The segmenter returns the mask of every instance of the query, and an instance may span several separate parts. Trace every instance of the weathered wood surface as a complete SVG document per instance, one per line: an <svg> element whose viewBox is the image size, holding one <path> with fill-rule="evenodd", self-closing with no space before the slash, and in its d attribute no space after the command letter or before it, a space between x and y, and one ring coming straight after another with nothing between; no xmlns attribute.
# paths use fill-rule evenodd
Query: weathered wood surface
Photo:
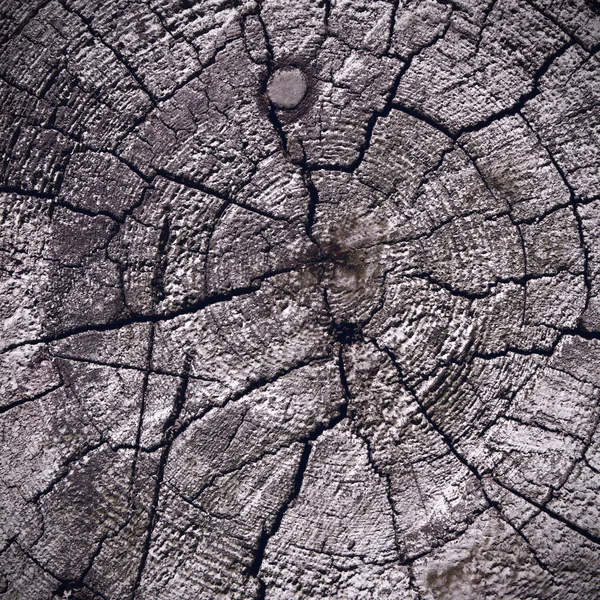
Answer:
<svg viewBox="0 0 600 600"><path fill-rule="evenodd" d="M217 599L592 600L600 597L600 9L596 1L572 0L204 0L5 0L0 3L1 206L0 277L0 599L203 600Z"/></svg>

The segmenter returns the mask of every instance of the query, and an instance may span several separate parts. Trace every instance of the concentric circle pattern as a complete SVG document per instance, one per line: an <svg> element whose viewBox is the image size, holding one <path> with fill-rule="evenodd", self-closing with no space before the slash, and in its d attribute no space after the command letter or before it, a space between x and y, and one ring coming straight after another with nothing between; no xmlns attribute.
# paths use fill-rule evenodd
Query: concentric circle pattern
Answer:
<svg viewBox="0 0 600 600"><path fill-rule="evenodd" d="M0 216L0 599L13 600L385 600L593 600L600 595L600 8L592 0L109 0L0 1Z"/></svg>

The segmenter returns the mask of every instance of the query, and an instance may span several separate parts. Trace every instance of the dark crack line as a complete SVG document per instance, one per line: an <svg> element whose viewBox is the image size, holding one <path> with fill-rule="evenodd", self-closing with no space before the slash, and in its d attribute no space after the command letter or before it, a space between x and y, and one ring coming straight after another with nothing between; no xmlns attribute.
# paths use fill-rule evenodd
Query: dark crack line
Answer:
<svg viewBox="0 0 600 600"><path fill-rule="evenodd" d="M523 533L522 529L536 516L540 513L540 511L536 511L533 516L528 519L518 527L504 513L501 506L496 502L493 508L500 519L507 524L524 543L527 549L539 567L549 575L553 583L556 583L554 574L547 565L543 562L535 548L531 543L527 536Z"/></svg>
<svg viewBox="0 0 600 600"><path fill-rule="evenodd" d="M163 169L157 169L155 175L189 188L199 190L205 194L216 198L223 201L228 205L234 205L269 219L276 221L280 221L289 222L289 219L258 208L238 200L231 195L222 192L199 181L169 172Z"/></svg>
<svg viewBox="0 0 600 600"><path fill-rule="evenodd" d="M10 34L4 35L0 41L0 47L2 47L8 42L20 36L21 34L32 21L34 21L43 10L55 0L45 0L40 2L38 6L34 8L32 12L20 23L15 23L17 26Z"/></svg>
<svg viewBox="0 0 600 600"><path fill-rule="evenodd" d="M570 30L562 23L557 19L550 14L541 6L537 3L530 0L524 0L526 4L532 8L548 21L552 23L556 27L562 31L569 39L576 41L580 44L585 47L583 41L578 38L577 33L578 27L574 30Z"/></svg>
<svg viewBox="0 0 600 600"><path fill-rule="evenodd" d="M513 284L525 288L528 282L542 279L558 277L556 276L566 273L575 277L585 276L582 272L573 272L567 267L561 267L552 272L544 273L527 273L520 277L501 277L487 284L487 289L480 292L469 291L454 287L442 280L435 278L433 274L429 272L408 272L397 275L400 277L410 279L421 279L426 281L433 287L442 289L453 296L463 298L467 300L481 300L487 298L492 295L495 288L501 285Z"/></svg>
<svg viewBox="0 0 600 600"><path fill-rule="evenodd" d="M584 265L584 282L586 289L586 301L582 312L578 321L578 327L582 327L583 317L588 307L592 291L592 286L589 263L589 249L586 242L585 237L583 221L579 212L578 207L579 200L573 187L568 180L566 173L547 146L543 142L541 137L523 113L519 113L529 128L536 137L540 145L545 151L556 170L563 183L567 189L569 194L571 210L576 221L579 239Z"/></svg>
<svg viewBox="0 0 600 600"><path fill-rule="evenodd" d="M528 260L526 246L521 224L516 221L512 213L513 207L510 202L506 201L508 208L507 215L512 225L516 228L520 242L523 261L524 284L528 281ZM493 199L498 203L502 203L502 199L498 198L492 187L489 184L484 174L476 160L467 150L463 144L459 144L462 150L468 158L478 174L486 189ZM527 285L523 285L523 302L521 322L521 328L525 325L527 302Z"/></svg>
<svg viewBox="0 0 600 600"><path fill-rule="evenodd" d="M11 194L22 196L32 197L40 199L50 200L54 200L57 196L53 193L40 191L33 189L26 189L16 186L0 186L0 193Z"/></svg>
<svg viewBox="0 0 600 600"><path fill-rule="evenodd" d="M85 588L94 595L99 597L103 600L109 600L108 597L86 584L82 581L71 579L61 577L46 566L37 559L17 542L14 542L23 554L40 569L59 583L59 586L53 595L56 596L57 593L61 593L68 590Z"/></svg>
<svg viewBox="0 0 600 600"><path fill-rule="evenodd" d="M295 371L318 362L323 361L331 357L324 355L318 355L306 360L298 361L287 367L281 369L270 377L266 377L258 378L252 381L245 387L241 390L232 394L220 404L211 405L199 413L188 418L182 421L173 433L173 441L182 434L194 423L203 419L213 411L224 408L231 403L238 402L253 392L272 384L289 374ZM162 441L157 444L147 448L141 447L142 452L152 453L166 445L166 441ZM117 448L128 448L131 446L125 445L121 445Z"/></svg>
<svg viewBox="0 0 600 600"><path fill-rule="evenodd" d="M260 93L264 97L267 104L267 110L268 118L273 128L278 135L283 153L287 157L288 155L288 146L287 137L280 121L275 107L268 97L267 92L267 88L268 82L275 70L275 58L274 49L271 42L268 30L262 16L263 8L263 0L258 0L258 4L257 17L261 27L265 41L266 51L266 58L267 74L261 86Z"/></svg>
<svg viewBox="0 0 600 600"><path fill-rule="evenodd" d="M315 221L316 213L319 202L319 193L317 188L312 180L311 173L305 169L302 169L302 176L304 183L309 195L309 201L305 228L306 234L309 239L318 249L321 256L325 255L318 241L313 234L313 229Z"/></svg>
<svg viewBox="0 0 600 600"><path fill-rule="evenodd" d="M101 440L88 445L83 449L67 458L60 467L61 471L56 477L55 476L45 488L39 491L31 498L30 502L37 505L41 498L51 493L57 485L67 478L72 472L74 467L71 466L85 458L89 454L99 449L107 443L104 439L99 439Z"/></svg>
<svg viewBox="0 0 600 600"><path fill-rule="evenodd" d="M260 572L264 559L269 540L276 535L280 528L285 514L299 494L301 490L305 473L307 468L312 448L310 441L305 441L294 477L292 488L288 496L281 505L270 528L268 530L263 527L252 561L247 571L248 575L257 579L258 583L258 588L255 596L255 600L265 600L266 590L266 585L260 576Z"/></svg>
<svg viewBox="0 0 600 600"><path fill-rule="evenodd" d="M579 526L553 510L546 505L539 502L531 498L527 495L496 479L492 478L494 482L501 487L552 518L554 520L561 523L571 530L584 537L596 545L600 545L600 538L583 528Z"/></svg>
<svg viewBox="0 0 600 600"><path fill-rule="evenodd" d="M569 41L547 57L532 77L532 86L530 90L521 94L514 104L487 117L471 125L454 130L450 128L413 106L408 106L398 102L391 101L391 109L399 110L424 122L455 141L465 134L483 130L493 123L507 117L519 114L527 104L541 93L540 81L547 73L556 61L578 44L574 41Z"/></svg>
<svg viewBox="0 0 600 600"><path fill-rule="evenodd" d="M90 557L88 562L77 579L73 579L63 580L58 588L54 591L53 596L58 596L62 598L64 593L70 590L76 590L84 588L99 596L103 599L109 600L106 596L94 589L89 585L85 583L85 579L92 569L96 560L100 555L107 540L116 538L129 524L131 520L131 514L120 526L113 531L109 531L102 536Z"/></svg>
<svg viewBox="0 0 600 600"><path fill-rule="evenodd" d="M130 488L131 492L130 499L130 504L133 505L133 487L137 474L137 469L139 457L143 425L145 414L149 379L151 372L155 334L155 327L152 323L149 332L148 346L146 356L146 366L143 377L141 389L141 397L138 421L138 426L136 432L134 457L132 463L132 467L130 481Z"/></svg>
<svg viewBox="0 0 600 600"><path fill-rule="evenodd" d="M345 324L338 324L332 321L337 339L340 343L338 357L339 375L345 401L341 406L337 415L326 424L316 429L304 441L290 494L281 506L269 531L263 529L256 553L247 573L259 579L259 590L257 599L265 598L266 588L259 575L269 540L277 534L287 511L294 503L301 491L314 443L323 432L334 427L347 416L349 402L351 397L343 359L343 346L352 342L354 335L352 331L348 332ZM140 584L148 557L153 534L158 518L158 508L166 464L173 441L183 430L178 424L185 401L186 390L189 378L190 359L186 358L181 381L181 385L169 416L164 426L161 444L162 451L160 458L149 524L143 552L132 597L135 597ZM38 342L24 342L8 347L6 351L27 344L58 340L86 331L106 331L116 329L128 324L148 322L152 324L152 337L154 333L154 324L186 314L191 314L215 303L229 301L236 297L251 294L260 289L260 285L252 285L223 294L212 296L194 305L194 307L164 315L138 315L124 321L98 326L87 326L80 331L66 332L54 338L49 337ZM443 439L452 454L473 473L481 483L481 476L475 467L471 466L454 447L454 442L437 425L416 393L403 381L403 373L392 351L387 348L381 348L373 341L379 351L384 353L389 357L397 371L401 384L410 392L422 413L431 426ZM374 113L367 127L367 135L356 162L346 169L352 173L361 163L370 145L373 132L379 117L387 116L392 108L400 108L406 112L413 110L393 105L393 99L398 89L402 75L407 71L415 54L409 58L400 71L390 91L389 98L383 111ZM486 127L492 122L510 114L516 114L525 103L539 93L538 82L559 56L567 51L573 44L571 43L562 48L550 61L546 60L534 78L534 89L522 96L516 105L487 119L474 127ZM306 231L310 239L315 243L312 232L318 201L318 192L310 177L311 171L330 167L310 167L303 165L303 173L310 197L306 226ZM152 348L153 341L151 341L148 354L143 387L142 401L136 439L136 458L139 451L144 411L145 391L151 370ZM590 285L588 272L587 255L581 220L578 216L576 201L573 190L569 187L574 212L578 222L582 246L585 256L585 274L589 300ZM285 134L273 106L269 103L269 117L281 140L283 151L287 155L287 142ZM268 33L259 11L259 19L264 32L267 45L268 65L269 75L274 71L274 54L268 37ZM236 204L231 198L205 186L186 180L185 184L194 187L228 202ZM581 528L561 517L557 519L598 545L599 539ZM525 496L497 482L500 485L512 493L521 497L544 512L556 518L555 513L543 505L539 505ZM69 207L67 201L61 201L64 206L91 216L103 215L114 219L114 216L100 212L96 213L75 207ZM14 188L15 192L41 198L54 198L54 196L35 192L31 193ZM462 134L476 129L467 128L456 134L444 133L454 140ZM169 237L168 224L166 230L166 241L162 243L165 227L161 234L162 254ZM476 299L480 296L454 291L454 295L463 295L469 299ZM392 17L388 46L390 45L393 33L394 18ZM239 205L264 216L273 217L250 207ZM429 119L431 125L443 132L443 127ZM174 176L163 172L159 175L175 181ZM107 536L101 540L96 556L100 553ZM39 398L35 397L19 401L16 405ZM430 45L437 42L446 33L447 27L443 34L435 39ZM396 0L394 4L394 16L400 2ZM61 386L56 387L38 396L42 397ZM330 4L326 1L326 23ZM333 170L346 170L345 167L336 166ZM259 386L272 382L259 380ZM560 335L552 348L552 352L560 339ZM430 284L444 286L431 280ZM262 92L266 93L266 80ZM430 274L423 274L427 278L431 278ZM419 116L423 121L429 118ZM388 478L388 499L389 497L389 476ZM90 29L89 24L81 17ZM366 448L370 454L368 443ZM94 557L88 569L92 566ZM527 278L527 271L525 266L525 273ZM414 577L411 573L411 582ZM410 276L418 277L419 274ZM393 506L390 502L394 514Z"/></svg>
<svg viewBox="0 0 600 600"><path fill-rule="evenodd" d="M482 483L483 476L475 466L470 464L464 456L456 449L453 441L437 424L419 398L415 390L408 386L404 378L402 370L393 352L388 348L384 347L380 347L376 340L372 340L373 343L377 349L387 355L398 373L400 382L409 392L425 418L430 425L443 440L453 454L476 478L479 481L482 492L488 504L497 505L497 503L491 501ZM545 505L534 500L525 494L492 477L492 480L497 484L564 525L583 536L595 544L600 545L600 537L596 536L552 510Z"/></svg>
<svg viewBox="0 0 600 600"><path fill-rule="evenodd" d="M140 586L149 555L153 534L159 518L158 510L162 486L164 479L165 471L173 441L175 437L176 425L184 405L189 379L189 374L191 363L191 357L186 354L182 371L181 383L172 406L171 412L164 424L162 438L164 445L160 456L152 502L150 509L149 521L134 585L130 596L130 600L134 599Z"/></svg>
<svg viewBox="0 0 600 600"><path fill-rule="evenodd" d="M119 135L113 147L117 149L123 144L126 139L151 117L158 110L167 102L176 96L177 93L195 80L201 77L208 68L216 63L218 55L231 43L237 40L241 37L235 36L226 40L206 62L202 64L200 68L194 71L178 84L170 91L157 98L157 105L151 105L149 109L139 115L123 133ZM195 47L194 50L198 53Z"/></svg>
<svg viewBox="0 0 600 600"><path fill-rule="evenodd" d="M55 391L63 387L62 379L59 383L42 392L39 393L32 396L22 398L6 405L0 407L0 414L3 414L26 403L34 402L43 398Z"/></svg>
<svg viewBox="0 0 600 600"><path fill-rule="evenodd" d="M585 445L588 442L583 437L573 433L569 433L535 420L535 416L529 421L514 415L506 414L500 416L498 420L504 419L504 420L513 422L520 425L539 429L545 432L550 433L571 439L571 440Z"/></svg>
<svg viewBox="0 0 600 600"><path fill-rule="evenodd" d="M89 19L76 9L68 6L66 0L58 0L66 12L77 16L85 26L90 35L108 49L115 57L119 63L123 65L140 89L144 92L155 108L159 104L157 100L145 84L143 79L131 65L127 59L115 47L104 40L103 36L92 27L93 18Z"/></svg>
<svg viewBox="0 0 600 600"><path fill-rule="evenodd" d="M449 20L442 32L435 36L430 42L408 57L398 72L389 91L384 107L380 110L373 112L366 126L365 139L359 148L358 156L350 164L326 164L320 163L312 164L308 164L305 160L302 165L303 169L310 171L337 171L349 173L354 173L362 163L366 154L370 147L375 128L379 119L387 117L395 107L394 100L403 77L409 69L414 59L421 53L430 47L434 45L445 36L450 26Z"/></svg>
<svg viewBox="0 0 600 600"><path fill-rule="evenodd" d="M457 450L453 441L439 426L430 414L427 408L420 399L417 392L407 383L401 366L392 350L384 346L380 346L376 339L370 340L377 350L387 355L396 371L399 382L409 393L423 416L432 428L442 439L457 460L467 468L481 484L482 476L476 467L470 464L468 460Z"/></svg>
<svg viewBox="0 0 600 600"><path fill-rule="evenodd" d="M532 80L532 85L530 90L521 94L515 103L509 107L491 115L485 119L466 127L459 129L454 135L455 139L465 134L481 130L486 128L494 122L509 116L513 116L519 113L526 105L530 101L541 93L540 82L557 60L563 56L572 48L577 45L575 41L568 41L547 57L533 75Z"/></svg>
<svg viewBox="0 0 600 600"><path fill-rule="evenodd" d="M394 531L394 539L397 561L406 558L401 556L400 547L398 536L397 512L395 506L391 493L392 487L391 477L389 473L385 472L377 465L373 455L371 441L367 434L362 432L354 416L349 416L354 425L353 429L355 433L364 443L367 453L368 462L374 472L384 484L386 497L391 513L392 524ZM420 494L420 489L415 477L415 482Z"/></svg>
<svg viewBox="0 0 600 600"><path fill-rule="evenodd" d="M415 107L402 104L395 100L392 104L392 108L416 119L428 125L442 134L454 142L456 142L460 136L452 132L452 130L425 113Z"/></svg>
<svg viewBox="0 0 600 600"><path fill-rule="evenodd" d="M136 314L104 324L88 325L77 327L52 335L40 336L39 338L22 341L7 345L0 351L0 355L23 346L54 342L71 337L75 335L94 331L103 332L117 330L129 325L148 323L159 323L172 320L180 317L195 314L213 305L231 301L239 297L249 296L260 290L263 281L272 277L293 271L295 269L284 269L259 276L253 281L258 282L251 285L234 289L227 292L215 294L191 303L184 307L176 310L157 314Z"/></svg>
<svg viewBox="0 0 600 600"><path fill-rule="evenodd" d="M343 402L338 408L338 413L328 423L322 424L313 430L305 440L301 440L304 444L290 493L279 509L271 527L267 530L263 529L252 561L248 569L248 574L258 580L258 589L254 600L265 600L266 590L266 585L260 576L260 572L264 559L268 542L278 533L285 515L301 492L307 468L314 444L323 433L332 429L342 421L347 418L350 395L343 358L343 345L340 343L338 353L338 365L340 382L343 392Z"/></svg>
<svg viewBox="0 0 600 600"><path fill-rule="evenodd" d="M162 224L160 228L160 233L155 256L155 266L153 275L150 283L150 287L152 294L152 304L156 307L161 301L165 299L164 275L168 264L168 247L171 236L169 212L167 208L163 214Z"/></svg>
<svg viewBox="0 0 600 600"><path fill-rule="evenodd" d="M51 350L50 353L53 358L82 363L119 370L126 370L135 371L143 374L147 373L151 375L162 375L181 379L182 373L176 370L172 371L154 367L149 369L145 366L141 366L114 361L105 361L92 359L88 357L83 357L60 352L55 352ZM188 378L212 383L223 383L215 378L190 373Z"/></svg>
<svg viewBox="0 0 600 600"><path fill-rule="evenodd" d="M91 210L81 206L75 205L61 198L56 198L52 201L54 205L72 212L94 218L99 217L105 217L120 225L122 223L112 212L100 209L98 210Z"/></svg>
<svg viewBox="0 0 600 600"><path fill-rule="evenodd" d="M441 376L441 372L448 367L455 366L459 367L472 364L476 360L490 361L506 357L512 354L527 356L552 357L559 343L565 335L577 335L585 339L600 339L600 332L596 333L591 333L586 331L572 330L556 330L556 337L552 342L546 346L539 346L532 344L530 348L521 348L516 346L508 345L501 350L487 352L475 350L472 350L472 343L464 349L462 356L442 361L421 377L421 381L425 381L431 377L437 376Z"/></svg>
<svg viewBox="0 0 600 600"><path fill-rule="evenodd" d="M383 53L384 56L390 55L389 54L392 46L395 28L396 19L400 3L400 0L393 0L392 8L390 16L390 24L388 36L386 42Z"/></svg>

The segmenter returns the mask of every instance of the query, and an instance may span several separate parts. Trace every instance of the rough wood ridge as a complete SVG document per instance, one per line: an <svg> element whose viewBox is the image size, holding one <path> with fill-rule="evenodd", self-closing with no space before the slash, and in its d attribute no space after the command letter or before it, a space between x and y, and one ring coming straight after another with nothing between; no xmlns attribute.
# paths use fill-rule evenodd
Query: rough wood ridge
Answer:
<svg viewBox="0 0 600 600"><path fill-rule="evenodd" d="M600 5L589 0L0 0L0 600L595 600L600 590Z"/></svg>

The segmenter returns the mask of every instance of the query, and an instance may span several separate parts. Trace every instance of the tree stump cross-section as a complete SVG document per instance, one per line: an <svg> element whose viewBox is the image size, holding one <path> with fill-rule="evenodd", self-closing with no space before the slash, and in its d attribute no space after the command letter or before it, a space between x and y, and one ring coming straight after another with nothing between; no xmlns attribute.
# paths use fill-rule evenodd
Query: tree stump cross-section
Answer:
<svg viewBox="0 0 600 600"><path fill-rule="evenodd" d="M0 600L594 600L600 593L600 6L591 0L4 0L0 7Z"/></svg>

